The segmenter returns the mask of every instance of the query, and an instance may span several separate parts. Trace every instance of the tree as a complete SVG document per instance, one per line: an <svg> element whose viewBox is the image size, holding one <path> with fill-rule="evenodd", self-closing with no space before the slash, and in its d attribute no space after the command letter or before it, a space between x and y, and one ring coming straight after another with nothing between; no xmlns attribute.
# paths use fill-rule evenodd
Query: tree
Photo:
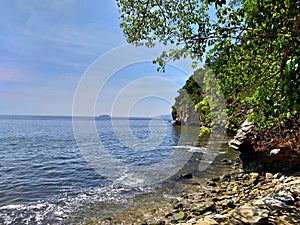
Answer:
<svg viewBox="0 0 300 225"><path fill-rule="evenodd" d="M191 56L196 60L200 60L205 56L209 58L211 68L215 73L225 95L228 105L227 111L230 119L229 127L234 127L247 117L257 124L260 129L264 129L270 126L276 126L280 128L293 129L299 125L300 100L300 73L299 69L300 57L300 0L232 0L227 2L218 0L117 0L120 10L121 26L128 42L140 45L151 45L154 41L177 44L182 50L172 50L156 60L163 70L165 63L169 60L175 60L181 57ZM214 7L215 15L211 15L210 10Z"/></svg>

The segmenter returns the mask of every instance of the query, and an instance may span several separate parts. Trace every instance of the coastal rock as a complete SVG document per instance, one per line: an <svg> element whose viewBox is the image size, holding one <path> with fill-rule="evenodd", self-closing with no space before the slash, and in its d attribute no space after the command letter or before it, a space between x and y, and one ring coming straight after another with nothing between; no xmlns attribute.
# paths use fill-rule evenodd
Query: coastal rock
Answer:
<svg viewBox="0 0 300 225"><path fill-rule="evenodd" d="M211 179L213 182L218 182L220 179L220 177L218 176L214 177Z"/></svg>
<svg viewBox="0 0 300 225"><path fill-rule="evenodd" d="M231 175L229 174L223 174L222 176L221 174L220 180L225 181L230 181L231 179Z"/></svg>
<svg viewBox="0 0 300 225"><path fill-rule="evenodd" d="M254 172L252 173L250 173L250 184L253 184L257 182L259 177L259 174Z"/></svg>
<svg viewBox="0 0 300 225"><path fill-rule="evenodd" d="M284 225L291 225L296 223L291 223L289 222L289 218L286 216L281 216L279 217L277 222L279 223L277 224Z"/></svg>
<svg viewBox="0 0 300 225"><path fill-rule="evenodd" d="M267 205L273 209L278 210L282 210L290 208L290 206L283 202L279 200L275 199L271 197L267 197L262 200L265 202L266 206Z"/></svg>
<svg viewBox="0 0 300 225"><path fill-rule="evenodd" d="M207 184L207 186L216 187L218 185L216 183L212 181L208 181Z"/></svg>
<svg viewBox="0 0 300 225"><path fill-rule="evenodd" d="M172 221L172 222L176 222L185 220L187 217L187 213L185 212L180 212L178 213L177 213L173 216Z"/></svg>
<svg viewBox="0 0 300 225"><path fill-rule="evenodd" d="M244 169L248 171L256 171L261 173L266 172L278 173L277 172L287 173L291 171L299 171L300 165L300 150L299 143L295 145L290 144L288 137L285 141L282 137L277 144L279 145L274 145L274 139L278 134L274 131L267 136L263 136L264 134L257 133L253 132L254 124L247 119L241 124L241 128L237 132L233 139L229 142L229 146L234 149L241 152L240 157L243 161Z"/></svg>
<svg viewBox="0 0 300 225"><path fill-rule="evenodd" d="M275 174L274 174L273 178L278 179L280 179L282 175L281 173L277 173Z"/></svg>
<svg viewBox="0 0 300 225"><path fill-rule="evenodd" d="M201 203L192 208L192 210L190 211L194 212L195 215L200 215L208 211L210 211L214 209L214 203L212 202L204 202L202 203Z"/></svg>
<svg viewBox="0 0 300 225"><path fill-rule="evenodd" d="M237 133L233 139L229 142L229 146L234 149L239 151L243 146L244 146L246 138L247 138L247 134L251 132L253 130L254 126L254 124L247 119L241 124L241 128L237 131Z"/></svg>
<svg viewBox="0 0 300 225"><path fill-rule="evenodd" d="M185 174L180 174L179 178L187 179L191 179L193 177L192 173L187 173Z"/></svg>
<svg viewBox="0 0 300 225"><path fill-rule="evenodd" d="M183 208L183 204L180 202L179 202L175 204L173 208L176 209L182 209Z"/></svg>
<svg viewBox="0 0 300 225"><path fill-rule="evenodd" d="M217 225L220 223L217 223L214 219L205 217L205 218L202 219L197 221L198 222L194 224L196 225Z"/></svg>
<svg viewBox="0 0 300 225"><path fill-rule="evenodd" d="M230 190L229 194L232 194L233 195L238 193L238 186L237 185L235 186Z"/></svg>
<svg viewBox="0 0 300 225"><path fill-rule="evenodd" d="M233 220L238 221L239 221L244 224L257 224L262 221L268 218L269 216L269 211L266 209L261 209L255 206L249 205L250 204L246 204L234 210L231 216L233 217Z"/></svg>
<svg viewBox="0 0 300 225"><path fill-rule="evenodd" d="M232 160L228 159L225 159L221 160L221 163L224 165L231 165L232 164Z"/></svg>
<svg viewBox="0 0 300 225"><path fill-rule="evenodd" d="M198 126L200 125L199 116L197 112L194 108L193 106L185 111L178 111L176 115L172 115L174 120L175 120L174 124L177 125L187 125Z"/></svg>
<svg viewBox="0 0 300 225"><path fill-rule="evenodd" d="M266 173L265 177L268 181L269 180L273 178L273 174L271 173Z"/></svg>
<svg viewBox="0 0 300 225"><path fill-rule="evenodd" d="M274 174L267 174L261 175L255 172L250 173L242 172L238 173L228 172L231 178L227 181L210 178L209 181L213 179L216 186L207 187L206 183L195 187L191 193L184 192L184 195L181 194L179 198L176 198L176 202L172 203L173 207L167 211L159 218L150 213L147 221L149 225L153 225L157 221L164 220L166 224L173 224L190 225L201 224L205 225L214 224L230 225L253 224L266 224L273 225L282 224L286 225L295 224L299 224L300 218L300 176L285 175L280 173Z"/></svg>
<svg viewBox="0 0 300 225"><path fill-rule="evenodd" d="M287 203L289 204L290 202L290 204L294 202L295 200L292 194L288 191L281 191L275 195L274 198Z"/></svg>

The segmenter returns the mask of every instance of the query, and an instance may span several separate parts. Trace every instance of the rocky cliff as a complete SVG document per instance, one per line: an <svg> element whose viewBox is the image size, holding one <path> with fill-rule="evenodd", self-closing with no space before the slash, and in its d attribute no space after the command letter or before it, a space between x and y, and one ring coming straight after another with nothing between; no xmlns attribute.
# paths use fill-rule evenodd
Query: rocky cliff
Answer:
<svg viewBox="0 0 300 225"><path fill-rule="evenodd" d="M197 112L194 108L190 108L184 111L180 111L172 114L174 122L177 125L185 125L194 126L198 126L200 125L199 116Z"/></svg>

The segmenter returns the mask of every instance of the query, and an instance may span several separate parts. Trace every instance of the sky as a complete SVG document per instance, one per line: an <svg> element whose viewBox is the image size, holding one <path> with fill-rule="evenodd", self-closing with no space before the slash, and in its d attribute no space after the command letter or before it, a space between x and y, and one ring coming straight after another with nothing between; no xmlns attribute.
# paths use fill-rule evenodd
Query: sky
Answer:
<svg viewBox="0 0 300 225"><path fill-rule="evenodd" d="M0 114L27 115L72 115L77 108L76 115L107 114L118 116L151 116L169 114L178 90L189 76L188 72L179 64L168 66L166 74L156 72L157 66L152 64L149 57L158 57L159 50L152 55L141 47L137 52L130 46L124 50L123 46L127 44L119 25L118 12L115 0L42 0L0 0ZM90 79L82 89L83 81ZM137 54L141 60L136 59ZM114 72L108 74L108 70ZM84 110L89 108L94 110Z"/></svg>

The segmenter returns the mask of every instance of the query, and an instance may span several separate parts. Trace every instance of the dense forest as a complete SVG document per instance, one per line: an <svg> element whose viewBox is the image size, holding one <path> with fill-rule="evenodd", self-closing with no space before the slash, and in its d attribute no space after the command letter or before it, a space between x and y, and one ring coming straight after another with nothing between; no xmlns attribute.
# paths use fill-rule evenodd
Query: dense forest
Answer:
<svg viewBox="0 0 300 225"><path fill-rule="evenodd" d="M292 149L299 151L300 93L300 1L296 0L196 0L118 0L118 5L120 9L121 26L128 42L133 44L150 46L156 41L166 44L171 43L177 45L179 49L174 49L164 53L153 61L159 65L159 70L164 71L166 63L171 60L178 60L182 57L192 57L194 61L193 65L195 69L199 61L205 62L205 68L199 69L188 79L184 87L180 90L172 112L175 119L179 113L189 109L196 112L199 117L199 124L203 126L202 133L216 126L226 126L228 131L236 131L246 119L255 124L255 129L249 136L249 140L256 151L268 151L275 148ZM219 84L226 103L226 108L218 109L218 103L211 99L210 93L216 92L215 85L211 80L212 74ZM227 120L216 120L217 116L222 118L225 113Z"/></svg>

